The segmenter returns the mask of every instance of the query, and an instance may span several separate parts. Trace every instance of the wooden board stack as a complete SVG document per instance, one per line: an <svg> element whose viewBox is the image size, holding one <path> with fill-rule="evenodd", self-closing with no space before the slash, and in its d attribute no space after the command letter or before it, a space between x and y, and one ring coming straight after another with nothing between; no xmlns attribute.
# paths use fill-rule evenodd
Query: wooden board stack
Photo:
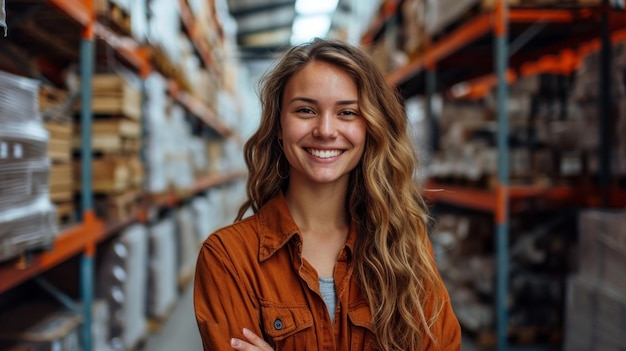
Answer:
<svg viewBox="0 0 626 351"><path fill-rule="evenodd" d="M94 76L92 110L94 114L94 119L92 123L92 149L93 153L92 170L92 189L95 195L95 206L97 214L108 220L119 221L127 219L135 214L138 206L143 180L143 168L140 160L141 142L141 91L133 86L123 77L113 74L100 74ZM80 125L76 125L74 135L73 146L76 151L81 150ZM79 179L81 172L80 162L74 164L74 178ZM75 188L80 190L80 184L76 184Z"/></svg>

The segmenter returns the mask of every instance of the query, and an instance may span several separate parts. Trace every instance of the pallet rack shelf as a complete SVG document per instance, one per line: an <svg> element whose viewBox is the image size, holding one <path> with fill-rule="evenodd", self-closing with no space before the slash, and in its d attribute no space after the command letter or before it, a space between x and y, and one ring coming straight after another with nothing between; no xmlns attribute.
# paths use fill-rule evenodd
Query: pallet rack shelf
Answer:
<svg viewBox="0 0 626 351"><path fill-rule="evenodd" d="M498 197L504 195L495 190L482 190L459 186L443 184L432 181L430 181L426 187L425 195L432 203L445 203L491 213L495 213L500 209L497 207ZM551 187L549 188L541 186L509 186L508 193L509 209L510 213L518 213L525 210L530 206L529 202L540 199L543 203L542 206L556 206L565 204L572 201L576 198L576 190L568 186Z"/></svg>
<svg viewBox="0 0 626 351"><path fill-rule="evenodd" d="M482 8L468 20L451 25L418 56L410 60L407 64L388 73L386 82L395 86L404 97L421 94L427 97L426 111L427 119L434 123L431 98L434 93L446 90L459 83L478 79L478 83L497 88L497 116L498 182L493 191L487 192L432 183L426 186L426 196L433 201L445 202L493 213L495 223L495 246L497 267L495 300L497 349L504 351L509 349L507 335L509 322L507 304L509 261L509 215L516 210L515 204L533 198L547 200L566 201L580 196L579 189L567 188L521 188L509 186L508 165L508 117L505 103L508 99L508 83L519 71L524 64L547 55L556 55L567 49L595 46L601 50L602 65L610 64L610 36L622 39L626 22L626 14L612 11L607 0L602 1L602 6L560 9L550 8L524 8L510 7L507 0L495 0L492 7ZM362 38L362 45L369 45L381 34L390 18L398 14L392 11L398 7L397 1L385 0L373 24ZM609 68L603 68L600 78L600 90L604 107L600 107L601 135L608 136L609 102ZM607 178L608 159L604 158L600 168L603 175L600 204L608 205L620 202L615 200L618 196L623 197L624 193L622 189L611 199ZM591 196L593 190L587 190L582 194L589 196L585 201L592 202L598 198ZM438 150L438 138L434 134L432 149ZM601 152L608 153L607 146L603 145Z"/></svg>
<svg viewBox="0 0 626 351"><path fill-rule="evenodd" d="M244 171L235 171L222 174L213 174L197 179L191 191L184 194L170 193L163 201L147 203L137 215L120 222L109 223L95 216L93 208L93 196L91 184L91 124L92 120L91 103L91 77L94 71L95 55L95 40L102 40L123 62L143 79L153 70L148 48L141 46L131 38L118 35L96 19L94 8L94 0L41 0L40 4L52 5L74 28L77 24L82 32L79 53L81 84L81 156L82 166L81 193L82 221L59 233L51 250L38 253L32 253L18 259L0 264L0 295L5 292L59 265L72 257L81 256L80 266L80 296L83 307L81 311L83 319L82 332L83 350L88 351L92 349L91 336L91 307L94 295L94 260L98 243L120 232L123 228L136 221L147 221L146 213L153 208L163 208L177 205L195 195L216 186L227 183L245 176ZM169 91L174 99L205 124L226 138L231 138L241 144L241 140L237 133L225 125L211 109L188 93L182 90L174 82ZM197 29L190 11L185 0L180 0L181 18L204 64L219 75L220 70ZM212 26L221 33L218 23Z"/></svg>

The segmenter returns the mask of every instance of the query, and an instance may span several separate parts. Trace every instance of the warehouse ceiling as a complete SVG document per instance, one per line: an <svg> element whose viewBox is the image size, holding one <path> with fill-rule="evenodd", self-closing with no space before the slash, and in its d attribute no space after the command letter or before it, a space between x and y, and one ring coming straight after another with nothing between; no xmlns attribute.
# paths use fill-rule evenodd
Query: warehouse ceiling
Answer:
<svg viewBox="0 0 626 351"><path fill-rule="evenodd" d="M228 6L230 13L237 23L237 41L242 58L261 58L270 56L275 53L288 47L292 44L293 26L302 8L302 2L296 11L296 0L228 0ZM350 12L349 0L313 0L312 5L314 13L331 13L331 19L336 12ZM330 3L332 7L331 11L326 10L324 3ZM304 25L312 30L314 25Z"/></svg>

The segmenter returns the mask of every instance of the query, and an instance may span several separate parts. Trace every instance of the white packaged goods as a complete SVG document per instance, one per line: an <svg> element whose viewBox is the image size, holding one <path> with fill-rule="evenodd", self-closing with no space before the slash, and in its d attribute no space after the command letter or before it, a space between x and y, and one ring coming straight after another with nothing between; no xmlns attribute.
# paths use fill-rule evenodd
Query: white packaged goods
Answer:
<svg viewBox="0 0 626 351"><path fill-rule="evenodd" d="M93 302L92 323L92 327L91 325L93 348L94 351L112 351L109 343L110 333L109 335L110 317L110 310L108 304L105 300L97 300Z"/></svg>
<svg viewBox="0 0 626 351"><path fill-rule="evenodd" d="M132 35L139 43L143 43L146 41L148 34L148 19L147 4L147 0L131 0L130 3L131 31Z"/></svg>
<svg viewBox="0 0 626 351"><path fill-rule="evenodd" d="M153 318L160 319L166 318L174 305L176 301L178 291L177 258L176 229L174 220L170 217L162 220L150 228L150 242L148 292L148 315Z"/></svg>
<svg viewBox="0 0 626 351"><path fill-rule="evenodd" d="M4 72L0 70L0 122L4 126L4 121L11 122L41 121L38 103L39 85L38 81Z"/></svg>
<svg viewBox="0 0 626 351"><path fill-rule="evenodd" d="M43 301L31 302L27 304L20 305L3 313L0 317L0 349L10 351L31 350L54 351L58 350L67 351L81 351L80 334L81 316L62 307Z"/></svg>
<svg viewBox="0 0 626 351"><path fill-rule="evenodd" d="M425 17L426 21L426 30L429 35L434 35L439 34L444 28L460 18L474 5L480 1L478 0L427 0L426 10L427 14Z"/></svg>
<svg viewBox="0 0 626 351"><path fill-rule="evenodd" d="M159 193L167 190L167 180L165 172L165 152L163 145L160 141L167 138L168 131L166 127L166 117L165 113L167 106L166 83L165 79L158 73L152 73L146 80L145 84L147 97L146 106L146 121L147 133L146 152L148 175L147 174L146 191L153 193Z"/></svg>
<svg viewBox="0 0 626 351"><path fill-rule="evenodd" d="M178 1L164 0L153 0L149 2L149 12L151 15L149 21L149 41L156 47L163 49L168 57L173 62L179 62L180 56L180 49L178 36L181 31L180 7Z"/></svg>
<svg viewBox="0 0 626 351"><path fill-rule="evenodd" d="M110 310L110 325L111 347L115 350L132 350L147 335L146 302L148 243L148 236L147 229L138 223L125 229L118 238L99 251L101 259L98 270L97 287L97 295L108 302Z"/></svg>
<svg viewBox="0 0 626 351"><path fill-rule="evenodd" d="M626 267L626 211L590 210L580 212L579 221L579 272L585 279L596 280L600 283L608 286L626 296L626 279L624 279L624 267Z"/></svg>
<svg viewBox="0 0 626 351"><path fill-rule="evenodd" d="M189 142L192 166L194 173L200 176L205 175L208 171L209 164L208 159L207 148L206 143L204 139L199 137L190 137Z"/></svg>
<svg viewBox="0 0 626 351"><path fill-rule="evenodd" d="M185 119L185 111L179 104L173 104L166 128L167 132L167 137L163 141L166 157L166 177L168 184L172 184L176 189L191 189L194 184L194 175L191 157L191 146L189 140L193 138L189 125Z"/></svg>
<svg viewBox="0 0 626 351"><path fill-rule="evenodd" d="M0 71L0 240L0 261L12 258L30 250L49 248L57 234L55 210L49 199L49 171L50 163L47 152L49 136L40 117L38 104L39 82Z"/></svg>
<svg viewBox="0 0 626 351"><path fill-rule="evenodd" d="M196 196L192 201L191 205L193 210L194 222L198 236L198 240L201 242L205 240L208 235L214 230L214 227L211 220L211 206L209 201L206 196Z"/></svg>
<svg viewBox="0 0 626 351"><path fill-rule="evenodd" d="M195 270L195 265L199 250L200 244L199 236L194 221L194 214L191 205L180 208L176 213L176 218L178 230L178 270L178 276L179 284L184 284L191 280Z"/></svg>
<svg viewBox="0 0 626 351"><path fill-rule="evenodd" d="M37 200L25 206L8 209L0 212L0 261L9 259L30 250L51 248L57 233L56 220L56 211L47 196L40 196Z"/></svg>
<svg viewBox="0 0 626 351"><path fill-rule="evenodd" d="M564 350L573 351L591 351L622 350L626 342L626 294L618 292L604 285L600 284L592 278L579 276L569 278L567 296Z"/></svg>
<svg viewBox="0 0 626 351"><path fill-rule="evenodd" d="M47 197L49 190L49 181L50 163L46 158L19 165L15 163L5 163L0 160L0 212L5 210L22 206L26 206L32 203L42 196ZM2 147L2 141L0 141L0 150Z"/></svg>

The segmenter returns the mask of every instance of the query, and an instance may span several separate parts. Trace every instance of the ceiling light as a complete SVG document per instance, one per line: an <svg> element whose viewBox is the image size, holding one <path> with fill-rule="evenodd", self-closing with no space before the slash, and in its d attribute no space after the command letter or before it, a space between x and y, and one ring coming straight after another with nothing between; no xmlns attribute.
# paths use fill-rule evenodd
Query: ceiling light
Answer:
<svg viewBox="0 0 626 351"><path fill-rule="evenodd" d="M327 14L335 11L337 7L338 0L297 0L295 6L296 12L301 15Z"/></svg>
<svg viewBox="0 0 626 351"><path fill-rule="evenodd" d="M331 20L330 13L326 15L304 16L298 16L294 21L292 28L291 45L297 45L309 41L316 37L324 37L327 35L331 25Z"/></svg>

